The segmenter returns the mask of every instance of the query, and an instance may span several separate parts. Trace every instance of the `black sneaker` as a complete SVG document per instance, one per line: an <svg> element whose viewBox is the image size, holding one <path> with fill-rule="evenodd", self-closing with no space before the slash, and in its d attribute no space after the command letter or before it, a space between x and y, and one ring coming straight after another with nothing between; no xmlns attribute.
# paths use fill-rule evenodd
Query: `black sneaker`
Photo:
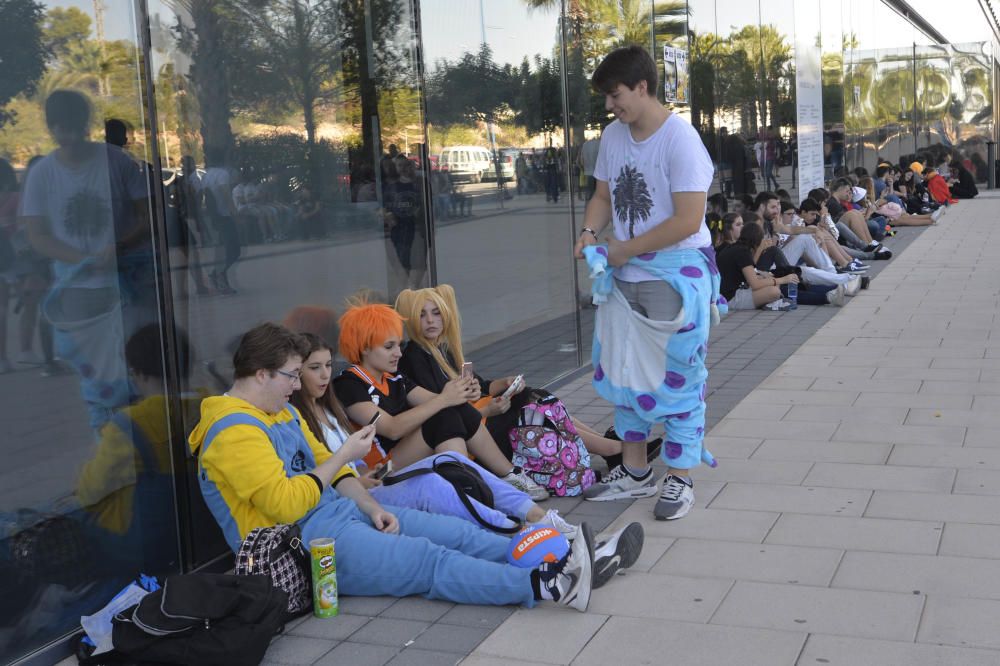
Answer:
<svg viewBox="0 0 1000 666"><path fill-rule="evenodd" d="M871 280L870 276L862 276L861 279L860 289L864 290L869 288Z"/></svg>
<svg viewBox="0 0 1000 666"><path fill-rule="evenodd" d="M618 571L628 568L635 564L641 553L644 542L644 531L642 525L636 521L615 533L596 547L594 560L593 589L598 589L608 582Z"/></svg>
<svg viewBox="0 0 1000 666"><path fill-rule="evenodd" d="M576 538L572 541L570 550L563 559L555 563L544 563L538 568L539 580L556 603L572 607L582 612L586 611L589 603L593 582L594 551L592 530L587 523L581 523L578 528Z"/></svg>

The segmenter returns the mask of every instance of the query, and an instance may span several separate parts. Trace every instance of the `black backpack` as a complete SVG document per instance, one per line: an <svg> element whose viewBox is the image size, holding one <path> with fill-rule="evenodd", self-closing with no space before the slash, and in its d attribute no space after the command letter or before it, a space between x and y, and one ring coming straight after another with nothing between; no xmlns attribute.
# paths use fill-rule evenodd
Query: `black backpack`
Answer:
<svg viewBox="0 0 1000 666"><path fill-rule="evenodd" d="M282 631L288 600L287 593L272 584L269 576L240 576L221 574L197 573L168 577L162 588L145 596L138 604L114 616L112 638L115 655L103 654L92 658L94 663L181 664L188 666L252 666L261 662L273 636Z"/></svg>
<svg viewBox="0 0 1000 666"><path fill-rule="evenodd" d="M381 479L384 485L392 485L417 476L436 473L451 484L460 500L471 515L481 526L489 530L503 534L515 534L524 527L516 517L508 516L515 524L512 528L492 525L482 518L470 500L471 498L486 506L494 508L494 497L492 491L477 470L458 459L447 454L440 454L434 458L432 466L414 469Z"/></svg>

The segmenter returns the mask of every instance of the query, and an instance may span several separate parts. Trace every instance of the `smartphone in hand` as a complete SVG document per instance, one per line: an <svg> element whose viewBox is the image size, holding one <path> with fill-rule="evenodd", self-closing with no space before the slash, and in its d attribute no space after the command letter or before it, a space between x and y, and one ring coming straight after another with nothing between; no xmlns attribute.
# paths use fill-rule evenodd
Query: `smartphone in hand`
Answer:
<svg viewBox="0 0 1000 666"><path fill-rule="evenodd" d="M372 478L376 480L380 480L390 473L391 473L392 469L392 459L387 459L382 467L377 470L373 475Z"/></svg>
<svg viewBox="0 0 1000 666"><path fill-rule="evenodd" d="M367 426L371 425L375 425L376 423L379 419L381 415L381 410L377 410L373 416L366 425Z"/></svg>
<svg viewBox="0 0 1000 666"><path fill-rule="evenodd" d="M507 399L511 397L523 386L524 382L523 375L519 374L514 379L510 385L501 395L502 398Z"/></svg>
<svg viewBox="0 0 1000 666"><path fill-rule="evenodd" d="M468 361L463 363L462 371L461 375L465 378L470 378L474 377L473 363Z"/></svg>

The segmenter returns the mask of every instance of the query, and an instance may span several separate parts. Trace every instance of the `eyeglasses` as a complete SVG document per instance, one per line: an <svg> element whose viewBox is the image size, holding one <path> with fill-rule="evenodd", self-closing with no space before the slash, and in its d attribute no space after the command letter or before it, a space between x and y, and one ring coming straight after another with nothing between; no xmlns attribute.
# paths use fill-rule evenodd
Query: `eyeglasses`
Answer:
<svg viewBox="0 0 1000 666"><path fill-rule="evenodd" d="M301 381L301 372L289 372L278 369L274 371L281 375L290 379L293 383Z"/></svg>

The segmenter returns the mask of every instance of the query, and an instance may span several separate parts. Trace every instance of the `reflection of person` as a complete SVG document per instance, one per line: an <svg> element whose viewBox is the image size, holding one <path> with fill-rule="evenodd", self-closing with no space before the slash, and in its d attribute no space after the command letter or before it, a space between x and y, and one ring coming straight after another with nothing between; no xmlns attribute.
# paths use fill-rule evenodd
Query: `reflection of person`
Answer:
<svg viewBox="0 0 1000 666"><path fill-rule="evenodd" d="M596 185L596 181L593 174L596 166L600 145L600 137L593 137L584 142L580 149L579 156L579 162L586 180L586 200L589 200L593 195Z"/></svg>
<svg viewBox="0 0 1000 666"><path fill-rule="evenodd" d="M746 159L746 146L742 136L738 133L728 134L722 138L721 149L721 164L728 165L730 178L723 181L723 190L727 196L740 196L748 191L746 179L747 166Z"/></svg>
<svg viewBox="0 0 1000 666"><path fill-rule="evenodd" d="M82 392L95 428L107 421L113 409L129 402L129 387L121 354L124 338L154 315L141 306L153 293L136 282L148 269L149 229L147 217L148 182L140 166L117 147L89 141L90 104L80 92L57 89L45 102L46 124L59 147L30 170L24 189L22 215L29 242L40 254L53 260L56 284L49 298L49 316L59 320L55 333L56 352L80 372ZM129 302L124 305L118 276L125 288L129 288Z"/></svg>
<svg viewBox="0 0 1000 666"><path fill-rule="evenodd" d="M592 270L600 269L602 251L614 277L611 295L598 309L593 356L596 392L615 405L615 430L623 439L623 464L583 493L587 500L604 501L657 495L657 480L645 457L645 444L655 423L663 424L666 434L661 454L669 470L653 514L659 519L676 519L688 514L694 498L689 470L702 462L707 371L703 360L718 283L710 232L704 222L707 194L714 176L714 166L695 128L657 102L657 67L644 48L633 46L615 50L602 61L591 79L593 87L605 95L605 108L617 117L603 132L595 177L599 183L586 209L583 230L574 251L582 259L585 247ZM627 333L629 319L657 329L655 343L645 342L642 366L663 368L668 380L653 387L622 364L611 360L616 350L639 343ZM590 248L610 223L613 234L606 247ZM681 315L684 335L663 335Z"/></svg>
<svg viewBox="0 0 1000 666"><path fill-rule="evenodd" d="M174 532L173 489L168 407L161 353L162 343L158 324L150 324L138 330L126 343L124 352L131 379L138 396L133 404L120 410L101 428L96 453L81 469L75 495L91 517L102 548L103 559L134 567L136 558L141 555L144 563L140 570L149 573L166 570L169 559L175 555ZM192 364L191 349L186 335L179 330L175 340L182 382L187 380ZM201 395L185 395L179 399L187 417L196 417Z"/></svg>
<svg viewBox="0 0 1000 666"><path fill-rule="evenodd" d="M459 518L434 515L417 510L382 507L358 481L346 463L361 456L370 447L376 427L368 425L346 439L339 452L331 454L300 421L299 413L286 402L298 385L306 349L300 337L279 326L264 323L245 334L234 356L235 381L226 395L203 400L201 420L190 437L191 451L199 455L200 483L204 497L234 552L251 529L283 522L300 524L305 545L318 536L336 539L338 588L344 595L420 595L462 603L532 606L546 598L586 611L593 570L593 539L589 527L582 524L567 558L532 570L504 564L510 538L486 532Z"/></svg>
<svg viewBox="0 0 1000 666"><path fill-rule="evenodd" d="M558 203L560 190L559 179L559 174L560 162L557 152L554 147L550 146L544 151L543 162L545 182L546 200Z"/></svg>
<svg viewBox="0 0 1000 666"><path fill-rule="evenodd" d="M236 212L232 194L233 187L231 170L225 166L225 149L221 147L205 146L206 171L201 180L201 188L204 195L207 218L213 228L218 242L215 259L215 266L210 274L213 285L220 294L235 294L236 290L232 287L229 277L230 270L239 259L242 252L239 234L235 219Z"/></svg>
<svg viewBox="0 0 1000 666"><path fill-rule="evenodd" d="M354 423L366 423L378 413L382 414L377 423L378 445L365 460L371 467L389 454L397 467L403 467L436 453L455 451L469 458L470 450L479 463L506 482L527 493L535 500L545 499L549 495L522 470L513 466L500 450L487 429L481 424L479 413L465 405L468 400L478 398L479 388L474 379L462 376L451 380L440 393L429 392L398 372L403 330L402 319L396 311L386 305L361 303L351 307L341 318L340 354L353 365L334 380L335 393Z"/></svg>

